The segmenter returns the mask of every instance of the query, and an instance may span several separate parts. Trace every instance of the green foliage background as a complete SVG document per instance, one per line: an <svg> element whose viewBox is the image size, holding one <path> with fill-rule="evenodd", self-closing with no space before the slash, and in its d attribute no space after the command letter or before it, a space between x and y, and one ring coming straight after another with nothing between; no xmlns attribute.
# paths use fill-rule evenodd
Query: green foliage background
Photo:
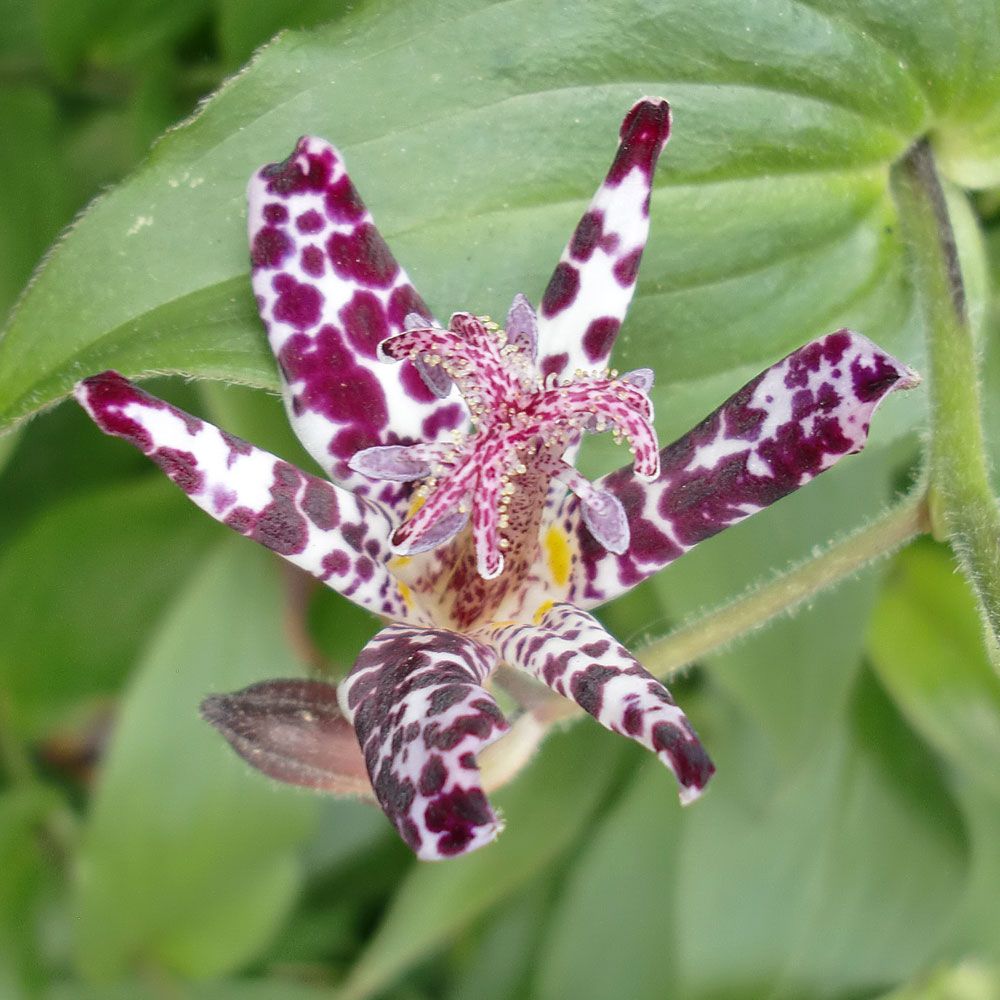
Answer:
<svg viewBox="0 0 1000 1000"><path fill-rule="evenodd" d="M448 865L417 865L371 806L306 796L250 772L196 716L205 694L305 671L282 626L287 584L274 559L206 520L132 450L103 438L73 406L56 406L78 377L111 365L130 375L168 374L155 391L305 465L282 420L274 372L249 292L242 203L249 171L284 155L300 132L324 134L340 145L386 236L438 314L461 308L499 312L519 289L537 300L565 240L608 162L623 109L645 92L671 99L676 129L657 176L651 239L619 361L655 367L658 430L668 441L782 352L839 324L857 328L919 368L925 355L887 170L919 136L929 136L947 181L983 368L988 437L1000 441L997 285L1000 242L1000 12L994 0L611 0L607 3L275 0L0 0L0 308L9 308L48 245L93 196L103 192L50 254L0 338L0 506L0 997L89 998L576 998L988 1000L1000 994L1000 683L985 655L974 603L946 548L926 539L687 674L674 685L720 768L709 796L683 813L659 765L587 721L557 735L499 800L509 825L497 845ZM925 405L919 392L886 404L868 450L804 491L702 547L603 615L633 648L872 517L916 476ZM325 592L310 607L313 636L343 670L378 624ZM280 28L290 27L185 125L146 149ZM593 448L589 471L608 470L611 453Z"/></svg>

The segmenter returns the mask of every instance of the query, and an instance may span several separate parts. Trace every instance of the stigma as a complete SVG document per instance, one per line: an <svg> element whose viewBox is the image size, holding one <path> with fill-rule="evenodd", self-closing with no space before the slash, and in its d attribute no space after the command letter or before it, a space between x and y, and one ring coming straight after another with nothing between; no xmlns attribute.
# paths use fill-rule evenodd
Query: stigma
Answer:
<svg viewBox="0 0 1000 1000"><path fill-rule="evenodd" d="M432 549L454 538L470 521L478 574L488 580L503 572L505 552L524 539L519 536L538 519L525 516L516 501L520 485L530 479L534 487L527 491L540 506L548 493L537 482L559 481L579 498L584 521L594 538L609 551L623 553L629 545L628 521L618 499L585 479L564 456L587 433L611 432L616 442L628 445L636 475L651 481L659 476L659 452L648 391L652 384L652 371L643 369L620 376L616 370L576 371L570 378L542 373L537 366L537 320L525 296L517 295L502 328L488 316L454 313L447 329L431 325L415 313L407 317L404 331L383 341L377 351L384 362L414 361L430 390L443 397L455 386L467 405L473 427L470 433L456 432L444 443L383 446L358 451L349 462L353 470L378 480L421 481L413 495L411 513L392 534L391 546L398 555L412 555Z"/></svg>

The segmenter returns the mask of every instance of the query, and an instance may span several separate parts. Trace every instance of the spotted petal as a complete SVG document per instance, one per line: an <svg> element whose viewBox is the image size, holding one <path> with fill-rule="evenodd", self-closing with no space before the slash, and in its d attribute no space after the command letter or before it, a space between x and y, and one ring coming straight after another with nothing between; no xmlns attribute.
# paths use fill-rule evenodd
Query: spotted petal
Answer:
<svg viewBox="0 0 1000 1000"><path fill-rule="evenodd" d="M557 605L544 613L538 626L512 625L493 630L492 637L502 659L513 666L525 670L562 695L573 700L608 729L627 736L656 753L678 780L681 801L685 804L699 797L714 769L694 730L665 687L643 668L592 616L568 604Z"/></svg>
<svg viewBox="0 0 1000 1000"><path fill-rule="evenodd" d="M666 100L645 97L630 109L620 128L620 144L609 172L580 221L564 251L543 296L538 321L539 366L543 372L561 373L605 367L634 291L639 264L649 233L649 205L653 173L670 131L670 111Z"/></svg>
<svg viewBox="0 0 1000 1000"><path fill-rule="evenodd" d="M355 728L377 799L405 842L424 860L438 860L468 852L494 840L502 828L482 790L475 756L509 729L498 707L482 684L496 663L496 653L488 646L452 631L393 625L382 631L366 646L339 692L341 708Z"/></svg>
<svg viewBox="0 0 1000 1000"><path fill-rule="evenodd" d="M598 545L586 528L578 498L567 495L554 518L554 530L566 533L579 552L565 590L566 598L581 607L592 607L621 594L702 541L798 489L843 458L864 448L872 413L891 391L915 387L920 377L864 337L843 329L801 347L751 381L694 429L660 453L661 473L654 483L645 483L627 466L597 483L620 500L629 522L629 547L617 555Z"/></svg>
<svg viewBox="0 0 1000 1000"><path fill-rule="evenodd" d="M272 349L278 359L286 405L293 427L309 452L336 481L351 489L372 490L372 482L346 465L353 454L362 448L419 441L430 442L466 422L466 408L456 392L441 400L411 362L394 368L376 360L377 344L416 320L431 321L430 312L390 252L353 185L336 150L321 139L303 137L286 161L265 166L252 177L248 189L253 285ZM382 499L409 492L407 487L379 485Z"/></svg>
<svg viewBox="0 0 1000 1000"><path fill-rule="evenodd" d="M386 567L391 520L379 505L330 484L148 394L112 371L83 380L76 388L77 399L102 430L130 442L159 465L193 502L215 519L248 536L307 571L358 604L378 614L406 619L411 615L402 591Z"/></svg>

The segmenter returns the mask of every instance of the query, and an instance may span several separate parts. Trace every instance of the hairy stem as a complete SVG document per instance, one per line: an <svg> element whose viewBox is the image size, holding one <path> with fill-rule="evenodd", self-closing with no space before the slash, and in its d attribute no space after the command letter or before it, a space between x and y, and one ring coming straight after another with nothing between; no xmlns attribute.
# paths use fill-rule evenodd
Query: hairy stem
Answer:
<svg viewBox="0 0 1000 1000"><path fill-rule="evenodd" d="M918 293L928 345L931 428L929 459L929 498L934 531L949 541L975 591L982 610L988 645L995 666L1000 667L1000 511L990 485L983 432L975 351L967 312L965 292L952 224L929 144L921 140L892 169L892 187L910 254L913 282Z"/></svg>

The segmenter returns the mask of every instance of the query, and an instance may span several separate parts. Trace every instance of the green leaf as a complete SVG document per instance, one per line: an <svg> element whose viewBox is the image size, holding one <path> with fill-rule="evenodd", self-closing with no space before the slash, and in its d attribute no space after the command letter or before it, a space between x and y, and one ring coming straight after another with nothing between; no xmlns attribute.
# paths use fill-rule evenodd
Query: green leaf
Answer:
<svg viewBox="0 0 1000 1000"><path fill-rule="evenodd" d="M380 991L412 963L442 947L451 936L504 899L559 857L583 831L620 767L625 747L586 719L567 733L552 737L540 755L512 786L494 797L509 825L495 844L466 857L439 864L418 863L393 897L392 905L353 968L339 994L341 1000L360 1000Z"/></svg>
<svg viewBox="0 0 1000 1000"><path fill-rule="evenodd" d="M158 369L273 388L276 379L247 287L243 197L246 176L261 163L281 158L304 130L330 136L344 148L360 186L427 298L442 315L461 307L500 311L518 289L537 299L564 242L608 161L622 112L641 92L661 91L675 104L676 126L654 197L654 235L619 360L625 365L669 360L660 370L658 400L680 385L740 366L758 368L810 336L848 321L912 361L920 359L884 168L919 135L997 97L997 73L988 72L988 0L970 0L953 22L924 8L858 1L830 6L769 0L751 6L678 0L652 8L636 0L581 4L570 19L558 3L383 2L358 7L321 31L284 35L216 96L192 122L165 137L130 181L95 204L53 256L0 342L0 422L13 423L62 396L80 373L113 365L135 376ZM920 403L902 403L912 426ZM973 88L965 61L979 71Z"/></svg>
<svg viewBox="0 0 1000 1000"><path fill-rule="evenodd" d="M820 735L794 775L784 780L769 767L767 754L746 715L721 705L717 693L699 703L703 731L720 768L705 799L682 811L670 802L654 764L648 764L600 826L569 877L549 923L532 996L589 998L624 997L722 998L869 996L883 984L913 975L944 942L962 894L967 867L966 846L957 810L924 749L895 713L890 701L867 675L853 693L850 721Z"/></svg>
<svg viewBox="0 0 1000 1000"><path fill-rule="evenodd" d="M982 628L973 595L946 548L927 541L906 550L898 557L873 617L868 642L873 665L902 711L927 741L946 757L956 770L979 781L1000 796L1000 679L992 669L983 646Z"/></svg>
<svg viewBox="0 0 1000 1000"><path fill-rule="evenodd" d="M248 60L254 51L282 29L311 27L341 17L349 11L350 5L344 0L271 0L266 4L251 5L239 0L218 0L218 29L219 41L227 67L232 71Z"/></svg>
<svg viewBox="0 0 1000 1000"><path fill-rule="evenodd" d="M161 983L152 984L143 981L131 982L124 985L93 987L77 983L63 983L45 995L47 1000L134 1000L157 989L170 989L169 995L177 1000L329 1000L329 990L302 984L294 980L270 979L234 979L202 984L190 984L180 987L172 982L168 987Z"/></svg>
<svg viewBox="0 0 1000 1000"><path fill-rule="evenodd" d="M294 851L313 825L317 802L295 790L273 784L241 763L198 715L198 703L209 692L234 689L272 675L294 676L301 671L280 638L280 594L270 557L237 539L211 556L157 635L125 701L95 797L81 850L76 905L77 964L89 979L112 980L149 963L189 977L219 976L249 960L279 926L296 894L298 877Z"/></svg>
<svg viewBox="0 0 1000 1000"><path fill-rule="evenodd" d="M39 907L41 891L51 873L38 832L45 818L61 805L55 793L39 786L4 789L0 794L0 995L7 997L35 995L44 982L45 972L41 962L38 930L40 922Z"/></svg>
<svg viewBox="0 0 1000 1000"><path fill-rule="evenodd" d="M4 84L0 89L0 134L17 139L0 144L0 261L0 317L6 313L47 246L64 223L73 206L68 197L67 170L58 148L58 110L51 96L41 87Z"/></svg>
<svg viewBox="0 0 1000 1000"><path fill-rule="evenodd" d="M559 902L551 915L542 950L535 963L538 1000L571 996L579 1000L620 996L635 1000L654 1000L675 995L677 923L683 919L681 906L674 905L682 812L661 764L646 760L626 792L603 821L570 873Z"/></svg>
<svg viewBox="0 0 1000 1000"><path fill-rule="evenodd" d="M222 535L206 519L187 516L186 500L172 484L157 475L129 484L87 492L54 505L32 522L0 553L0 617L5 623L0 633L0 687L8 692L18 728L36 734L81 698L112 694L136 660L163 605L192 572L199 554L210 539Z"/></svg>

